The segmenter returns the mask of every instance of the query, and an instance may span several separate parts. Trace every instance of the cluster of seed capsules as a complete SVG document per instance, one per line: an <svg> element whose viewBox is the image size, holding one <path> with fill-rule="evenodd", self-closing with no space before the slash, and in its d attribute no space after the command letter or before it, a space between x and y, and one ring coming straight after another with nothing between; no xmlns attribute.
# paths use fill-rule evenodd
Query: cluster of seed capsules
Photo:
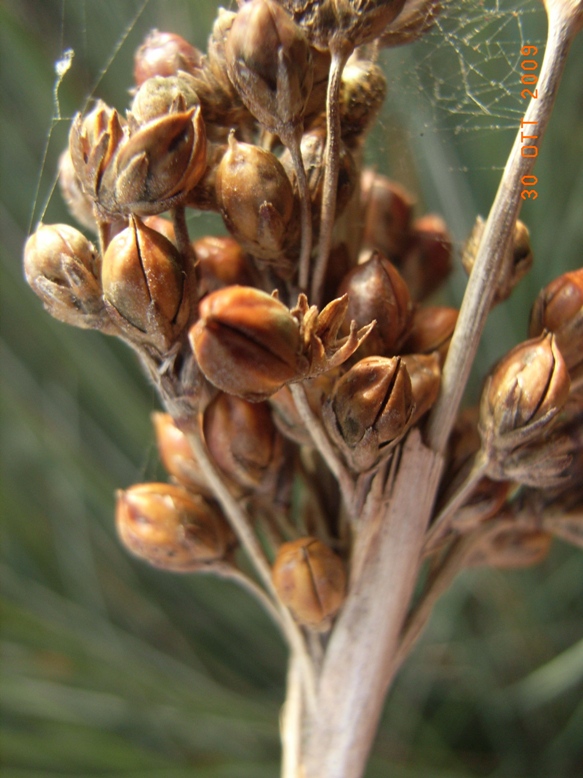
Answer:
<svg viewBox="0 0 583 778"><path fill-rule="evenodd" d="M426 303L450 272L453 251L446 226L436 214L414 218L414 200L400 186L362 164L363 144L385 96L385 79L375 60L379 45L401 45L423 34L439 9L437 2L319 2L251 0L234 13L220 9L205 56L179 35L152 31L135 55L133 100L125 116L100 101L74 120L60 167L61 190L73 216L98 238L99 248L69 225L41 225L26 243L24 263L27 280L52 315L67 323L121 337L138 352L169 413L153 414L158 449L172 482L138 484L118 493L116 518L119 535L130 551L156 566L181 573L238 566L238 540L188 441L193 421L225 488L240 504L272 565L274 589L303 627L326 630L344 600L352 537L359 519L348 508L315 440L310 418L353 483L367 484L412 427L422 425L438 394L442 367L458 311ZM513 350L491 371L479 410L464 412L452 437L439 505L445 505L479 460L480 477L428 554L453 535L503 516L489 546L474 557L475 564L527 565L545 556L553 531L581 543L581 411L583 271L564 274L541 293L533 309L529 340ZM506 298L532 261L526 228L518 223L513 247L497 285L497 303ZM190 240L185 217L185 208L220 212L230 235ZM325 174L330 153L331 113L337 120L332 187ZM478 225L463 257L470 273ZM306 404L300 409L293 386L301 385Z"/></svg>

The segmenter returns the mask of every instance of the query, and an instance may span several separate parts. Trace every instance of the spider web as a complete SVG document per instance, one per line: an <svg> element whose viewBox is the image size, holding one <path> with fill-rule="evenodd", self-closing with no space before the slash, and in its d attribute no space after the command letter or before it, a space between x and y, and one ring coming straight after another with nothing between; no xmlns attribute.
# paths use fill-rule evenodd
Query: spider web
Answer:
<svg viewBox="0 0 583 778"><path fill-rule="evenodd" d="M395 111L406 117L402 123L405 133L411 136L428 133L457 137L463 146L465 135L482 143L493 132L516 131L526 106L520 95L520 48L525 45L543 46L545 19L542 3L537 0L444 0L442 11L433 28L418 42L382 53L390 89L386 111ZM99 5L106 14L111 4L112 24L119 24L115 44L99 52L100 62L87 93L86 105L94 98L103 96L102 87L111 81L122 82L126 91L131 87L131 58L134 48L153 26L184 34L193 33L196 44L203 48L214 12L213 3L198 3L186 0L100 0ZM82 0L83 13L73 19L71 7L66 0L62 0L60 56L55 63L54 111L47 136L30 223L44 218L56 188L56 160L66 141L66 133L74 112L63 111L59 92L77 66L77 49L68 42L68 35L75 23L84 28L77 31L84 47L93 46L90 14L98 4ZM505 161L491 158L485 168L499 170ZM202 30L201 9L208 8L205 18L209 26ZM463 158L458 165L460 170L466 170ZM124 103L115 105L123 111ZM120 70L125 61L127 70ZM469 165L480 164L474 160Z"/></svg>
<svg viewBox="0 0 583 778"><path fill-rule="evenodd" d="M456 134L508 129L515 130L526 105L521 98L520 63L524 58L520 49L527 44L539 47L538 62L542 61L542 51L545 17L542 3L531 0L483 0L477 3L469 0L450 0L430 31L411 48L410 55L402 59L391 85L391 90L422 98L438 128L449 128ZM389 79L392 70L389 58Z"/></svg>

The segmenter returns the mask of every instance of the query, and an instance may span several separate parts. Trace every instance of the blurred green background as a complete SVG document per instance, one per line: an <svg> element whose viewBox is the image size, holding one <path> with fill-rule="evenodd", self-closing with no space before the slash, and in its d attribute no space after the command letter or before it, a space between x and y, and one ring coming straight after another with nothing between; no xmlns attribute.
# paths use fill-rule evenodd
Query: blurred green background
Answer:
<svg viewBox="0 0 583 778"><path fill-rule="evenodd" d="M122 109L127 104L133 51L151 27L179 32L204 50L217 3L190 0L5 0L0 4L2 361L1 414L2 476L0 502L2 533L2 778L113 776L144 778L269 778L278 774L279 751L277 719L283 696L286 651L274 628L255 603L231 585L202 577L174 576L150 569L127 555L117 542L112 522L114 490L160 474L148 417L159 403L131 355L122 345L91 332L77 331L51 319L22 280L22 245L36 221L71 221L54 190L56 161L65 144L71 117L93 94ZM523 572L472 571L464 574L440 604L423 639L402 672L390 697L367 774L368 778L562 777L583 775L583 554L557 542L545 564ZM389 53L386 60L391 96L371 140L370 161L404 181L419 197L419 206L444 213L460 246L477 212L486 213L520 113L519 90L493 118L444 107L440 94L456 75L458 46L442 45L450 27L445 23L422 44ZM539 198L524 212L532 232L537 267L511 300L494 313L480 357L480 370L525 335L529 307L539 288L562 271L580 266L583 241L583 40L576 41L537 169ZM495 26L505 54L492 59L512 93L521 42L544 39L544 17L539 2L518 0L518 23ZM72 67L55 95L55 63L69 47L75 51ZM474 20L459 27L460 38L484 22L480 4L456 3L454 17L470 4ZM191 217L193 235L222 229L216 220ZM474 47L484 66L494 51L485 28L483 48ZM464 276L457 271L446 294L458 301Z"/></svg>

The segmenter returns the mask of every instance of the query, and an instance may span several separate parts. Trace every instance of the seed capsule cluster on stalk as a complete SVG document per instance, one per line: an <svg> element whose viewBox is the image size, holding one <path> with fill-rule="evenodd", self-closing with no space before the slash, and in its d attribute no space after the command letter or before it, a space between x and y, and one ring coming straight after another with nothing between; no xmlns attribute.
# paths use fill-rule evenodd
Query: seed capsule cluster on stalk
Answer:
<svg viewBox="0 0 583 778"><path fill-rule="evenodd" d="M438 395L442 371L458 310L431 302L452 267L452 240L439 214L418 215L413 197L401 186L362 164L362 147L386 93L385 79L377 61L378 45L401 45L425 33L440 7L429 0L317 0L249 0L235 13L220 9L205 55L176 33L152 31L135 54L133 101L124 114L100 101L73 120L68 147L60 161L60 187L72 214L95 241L69 225L41 225L25 244L24 265L27 280L50 314L64 322L118 336L137 351L167 410L153 416L158 451L171 481L133 486L118 493L116 519L119 536L130 551L155 566L177 572L239 568L237 542L271 563L273 593L302 627L319 632L329 629L344 600L350 575L351 543L359 528L353 505L346 504L346 482L356 491L388 463L411 428L422 426ZM569 525L545 524L545 508L561 505L566 487L582 479L583 278L577 270L550 283L533 306L529 340L513 349L492 371L486 382L479 412L461 417L451 442L440 498L442 508L479 460L480 479L454 510L444 539L491 521L494 532L471 563L524 566L544 557L551 533L574 536L572 504ZM496 303L505 299L533 262L527 230L520 224L497 287ZM230 235L190 240L185 214L187 208L219 212ZM464 265L470 273L479 221L464 251ZM234 517L235 511L256 539L257 551ZM337 117L339 133L332 143L330 115ZM545 503L539 488L546 485L555 490ZM332 181L325 168L332 153L335 173Z"/></svg>

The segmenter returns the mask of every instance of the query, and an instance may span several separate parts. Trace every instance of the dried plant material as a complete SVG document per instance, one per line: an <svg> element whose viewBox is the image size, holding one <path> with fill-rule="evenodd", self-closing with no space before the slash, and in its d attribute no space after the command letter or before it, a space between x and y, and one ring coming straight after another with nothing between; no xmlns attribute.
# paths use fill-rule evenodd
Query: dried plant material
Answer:
<svg viewBox="0 0 583 778"><path fill-rule="evenodd" d="M326 631L330 628L332 620L342 605L345 596L346 582L346 575L343 562L335 553L317 538L306 537L283 545L279 548L272 572L274 585L280 597L301 624L317 631Z"/></svg>
<svg viewBox="0 0 583 778"><path fill-rule="evenodd" d="M224 519L209 501L178 486L161 483L147 483L133 486L117 493L116 524L119 535L126 548L153 566L176 572L190 572L198 570L205 565L221 560L233 543L232 533Z"/></svg>
<svg viewBox="0 0 583 778"><path fill-rule="evenodd" d="M146 80L156 76L164 77L177 75L179 71L190 73L196 72L201 66L203 56L198 49L176 33L163 32L153 29L136 51L134 57L134 81L139 88Z"/></svg>
<svg viewBox="0 0 583 778"><path fill-rule="evenodd" d="M168 350L183 327L188 315L188 303L184 295L184 279L178 250L167 238L147 226L137 218L132 218L129 226L112 239L103 257L102 278L103 294L111 312L117 314L115 321L127 331L130 337L149 342L161 351Z"/></svg>
<svg viewBox="0 0 583 778"><path fill-rule="evenodd" d="M547 334L525 342L513 349L498 363L488 380L482 396L480 415L480 430L485 450L509 451L532 440L549 429L569 396L570 382L568 372L553 335Z"/></svg>
<svg viewBox="0 0 583 778"><path fill-rule="evenodd" d="M529 330L530 337L536 337L546 330L554 333L557 345L573 378L583 372L583 270L576 270L564 274L555 279L540 292L532 309Z"/></svg>
<svg viewBox="0 0 583 778"><path fill-rule="evenodd" d="M99 280L100 266L100 257L94 246L77 230L66 224L42 225L27 240L24 252L24 271L28 283L42 301L46 310L54 317L73 326L91 329L107 329L108 319L105 309Z"/></svg>
<svg viewBox="0 0 583 778"><path fill-rule="evenodd" d="M340 288L340 293L348 295L348 303L347 316L349 320L354 320L358 326L362 326L374 320L376 325L360 352L360 356L391 356L398 352L409 332L413 315L413 304L406 284L393 264L378 252L374 252L370 259L354 268L345 278Z"/></svg>

